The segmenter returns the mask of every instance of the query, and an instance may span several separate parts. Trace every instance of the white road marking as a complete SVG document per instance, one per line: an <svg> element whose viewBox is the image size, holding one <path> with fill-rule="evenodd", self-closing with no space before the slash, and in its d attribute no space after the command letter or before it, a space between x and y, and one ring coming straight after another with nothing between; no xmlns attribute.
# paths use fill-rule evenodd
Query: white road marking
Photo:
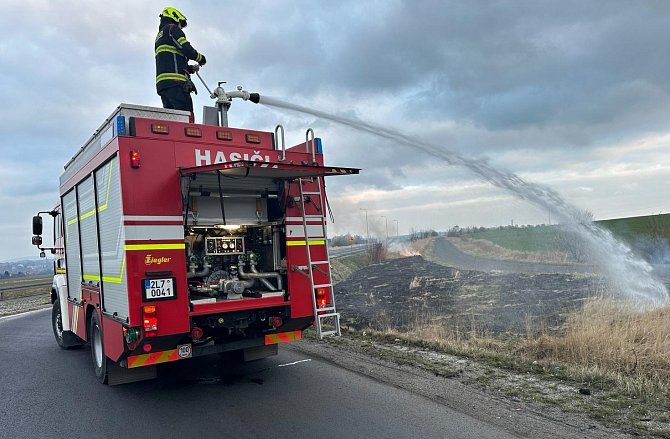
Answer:
<svg viewBox="0 0 670 439"><path fill-rule="evenodd" d="M310 359L302 359L304 360L300 360L290 363L277 365L276 367L283 367L288 366L295 365L299 363L313 361Z"/></svg>
<svg viewBox="0 0 670 439"><path fill-rule="evenodd" d="M17 318L35 313L42 312L46 309L49 309L45 307L45 308L29 311L11 315L2 317L0 317L0 320L7 320Z"/></svg>

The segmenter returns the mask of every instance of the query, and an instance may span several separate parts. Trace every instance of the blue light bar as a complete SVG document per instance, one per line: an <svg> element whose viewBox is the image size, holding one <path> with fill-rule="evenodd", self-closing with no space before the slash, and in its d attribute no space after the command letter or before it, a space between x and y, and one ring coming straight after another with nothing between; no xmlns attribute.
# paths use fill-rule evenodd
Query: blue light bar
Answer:
<svg viewBox="0 0 670 439"><path fill-rule="evenodd" d="M116 122L115 126L116 136L125 136L126 132L125 117L121 115L120 115L116 117Z"/></svg>

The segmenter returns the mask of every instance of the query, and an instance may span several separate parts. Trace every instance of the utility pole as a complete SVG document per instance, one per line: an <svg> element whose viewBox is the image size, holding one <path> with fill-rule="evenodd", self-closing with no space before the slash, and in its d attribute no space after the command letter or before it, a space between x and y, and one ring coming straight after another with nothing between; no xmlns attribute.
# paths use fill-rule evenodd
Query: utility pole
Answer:
<svg viewBox="0 0 670 439"><path fill-rule="evenodd" d="M395 220L391 220L396 223L396 239L399 235L398 230L398 220L394 219Z"/></svg>
<svg viewBox="0 0 670 439"><path fill-rule="evenodd" d="M386 243L387 248L388 246L388 219L386 216L382 215L380 216L385 219L385 227Z"/></svg>

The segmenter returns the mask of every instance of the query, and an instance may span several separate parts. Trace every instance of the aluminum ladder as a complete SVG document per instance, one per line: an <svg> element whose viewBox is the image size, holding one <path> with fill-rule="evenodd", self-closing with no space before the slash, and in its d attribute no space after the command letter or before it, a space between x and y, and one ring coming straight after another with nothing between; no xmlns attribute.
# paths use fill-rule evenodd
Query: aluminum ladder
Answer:
<svg viewBox="0 0 670 439"><path fill-rule="evenodd" d="M307 266L300 269L306 269L310 284L317 335L319 339L329 335L341 336L340 314L336 311L330 265L330 260L327 240L325 208L323 194L321 177L299 178L298 183L300 193L299 206L302 216L302 222L306 246ZM324 240L326 260L312 260L310 245L310 238L320 238ZM320 306L317 300L317 291L321 288L327 288L328 300L324 306ZM306 215L305 201L313 202L319 215ZM323 284L315 284L314 277L314 271L322 273L328 278L328 282ZM316 235L310 236L308 221L318 221L319 225L311 224L320 228ZM306 191L303 184L308 181L312 183L316 181L317 191ZM323 330L324 319L326 323L332 320L333 329Z"/></svg>

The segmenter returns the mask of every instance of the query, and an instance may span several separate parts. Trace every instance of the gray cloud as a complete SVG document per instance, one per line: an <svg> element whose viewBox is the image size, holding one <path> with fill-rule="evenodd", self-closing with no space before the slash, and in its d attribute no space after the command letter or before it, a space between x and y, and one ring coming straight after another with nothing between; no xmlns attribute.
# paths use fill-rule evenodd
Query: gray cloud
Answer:
<svg viewBox="0 0 670 439"><path fill-rule="evenodd" d="M489 157L491 163L552 184L584 207L609 215L652 210L667 210L670 206L649 194L667 190L670 161L664 145L670 113L670 63L665 42L670 39L670 3L663 1L468 1L407 0L360 2L350 0L330 2L268 0L191 3L177 0L175 5L189 16L188 39L209 58L201 73L210 85L221 80L285 100L395 128L470 157ZM113 7L97 2L53 2L45 0L7 0L3 5L5 38L0 43L0 54L7 69L0 86L3 105L0 111L0 201L12 214L4 219L18 231L33 211L52 207L63 165L120 102L161 105L154 89L153 42L162 2L118 0ZM311 125L324 142L328 163L364 168L360 177L334 178L328 184L333 202L345 210L339 214L360 227L361 198L371 211L389 210L406 225L419 220L436 227L441 220L463 224L501 221L486 212L502 195L492 188L473 186L473 176L406 147L308 116L236 102L230 114L231 124L270 131L280 122L286 127L288 147L304 141L304 129ZM522 210L527 220L544 215L525 205L499 201L497 213L506 218ZM466 192L425 190L435 201L415 188L462 187ZM210 103L201 86L195 107ZM632 172L621 177L615 166L629 166ZM644 150L634 147L646 138L653 145ZM650 173L644 169L651 162L657 167ZM346 230L346 220L336 226ZM436 210L424 214L427 205Z"/></svg>

